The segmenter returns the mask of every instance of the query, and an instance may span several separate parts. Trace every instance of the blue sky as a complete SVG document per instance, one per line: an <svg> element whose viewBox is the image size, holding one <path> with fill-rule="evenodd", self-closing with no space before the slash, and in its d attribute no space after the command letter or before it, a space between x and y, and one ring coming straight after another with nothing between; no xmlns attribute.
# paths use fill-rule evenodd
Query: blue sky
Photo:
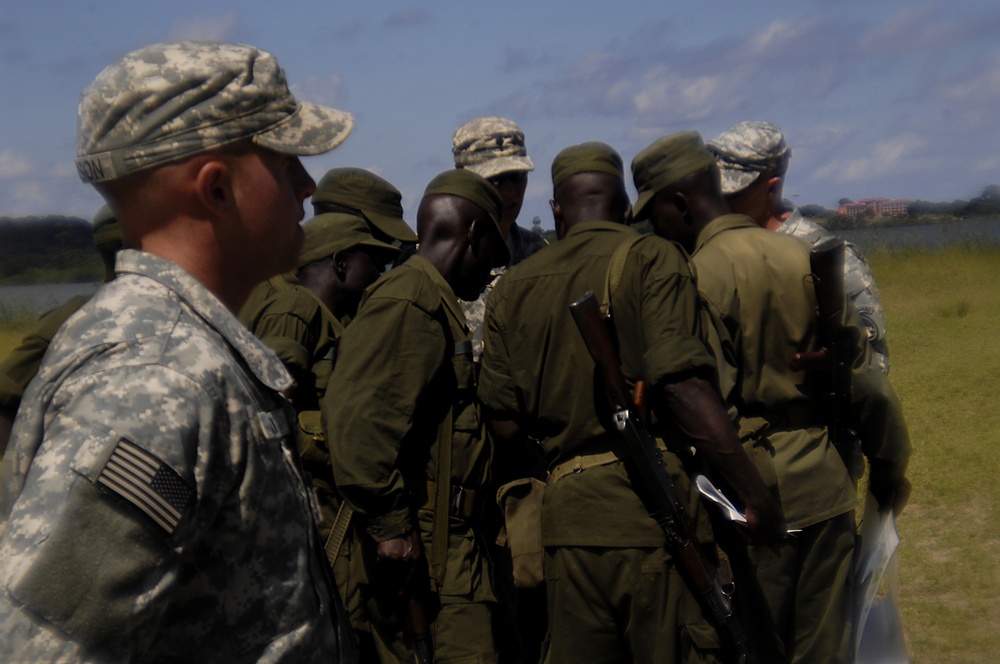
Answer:
<svg viewBox="0 0 1000 664"><path fill-rule="evenodd" d="M298 96L351 111L356 115L356 130L338 150L303 162L316 179L333 166L361 166L377 172L401 189L409 221L426 181L451 165L450 138L455 127L476 115L499 114L520 123L538 170L531 176L520 223L527 226L535 214L550 228L550 161L563 146L600 139L618 148L626 162L659 135L696 128L708 139L739 120L769 120L782 126L794 151L785 192L794 202L835 206L839 198L884 197L937 200L975 197L989 184L1000 184L1000 2L980 0L910 2L841 0L656 2L647 0L483 3L465 1L344 3L332 1L156 2L105 0L4 0L0 22L0 216L61 213L90 217L102 201L74 174L75 116L79 92L102 68L127 51L147 43L178 38L219 39L253 44L276 54Z"/></svg>

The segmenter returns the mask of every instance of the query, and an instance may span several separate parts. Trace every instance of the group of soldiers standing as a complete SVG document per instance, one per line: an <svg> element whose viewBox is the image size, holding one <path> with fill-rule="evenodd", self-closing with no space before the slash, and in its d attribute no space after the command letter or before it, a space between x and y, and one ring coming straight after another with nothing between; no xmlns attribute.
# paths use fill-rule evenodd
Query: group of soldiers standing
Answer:
<svg viewBox="0 0 1000 664"><path fill-rule="evenodd" d="M0 650L4 661L210 661L521 662L736 661L733 646L710 619L640 491L570 304L589 291L599 295L625 376L638 386L662 460L690 513L705 559L736 576L732 604L759 662L848 662L852 656L852 560L855 544L856 468L834 445L814 371L791 368L791 356L817 350L822 342L808 248L826 233L783 204L782 185L791 154L779 128L766 122L739 123L707 145L695 131L664 136L636 155L630 170L639 198L630 202L622 156L605 143L587 142L564 148L551 164L556 243L516 225L532 163L521 128L503 117L476 118L454 131L454 167L430 179L409 226L395 186L364 168L333 168L315 185L297 158L334 149L352 130L351 114L294 99L273 56L247 45L170 42L135 50L102 72L80 97L77 168L111 206L95 230L121 244L114 273L92 300L74 303L5 362L0 408L14 424L0 479ZM899 512L907 500L908 433L888 375L884 317L864 259L850 253L843 327L850 330L850 426L869 464L868 486L882 509ZM737 525L702 505L689 476L710 476L743 516ZM315 215L300 226L303 202L310 196Z"/></svg>

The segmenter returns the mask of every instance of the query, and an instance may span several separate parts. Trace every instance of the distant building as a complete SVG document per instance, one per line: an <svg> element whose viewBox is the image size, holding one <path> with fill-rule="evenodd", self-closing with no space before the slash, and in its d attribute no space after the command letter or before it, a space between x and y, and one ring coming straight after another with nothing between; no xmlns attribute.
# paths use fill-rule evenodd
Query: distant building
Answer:
<svg viewBox="0 0 1000 664"><path fill-rule="evenodd" d="M907 214L911 201L902 199L872 198L867 198L855 202L843 203L839 206L838 215L851 217L868 216L903 216Z"/></svg>

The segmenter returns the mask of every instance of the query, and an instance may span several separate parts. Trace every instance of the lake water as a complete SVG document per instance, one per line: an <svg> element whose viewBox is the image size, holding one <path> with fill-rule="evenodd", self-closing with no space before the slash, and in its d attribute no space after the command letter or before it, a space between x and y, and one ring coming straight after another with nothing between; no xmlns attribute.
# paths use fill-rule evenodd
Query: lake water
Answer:
<svg viewBox="0 0 1000 664"><path fill-rule="evenodd" d="M935 250L952 246L1000 246L1000 219L977 219L938 224L840 231L838 235L853 242L866 253L876 249L894 251L913 249ZM91 294L97 290L99 283L74 283L15 286L0 286L0 314L6 309L27 309L38 313L56 306L78 294Z"/></svg>

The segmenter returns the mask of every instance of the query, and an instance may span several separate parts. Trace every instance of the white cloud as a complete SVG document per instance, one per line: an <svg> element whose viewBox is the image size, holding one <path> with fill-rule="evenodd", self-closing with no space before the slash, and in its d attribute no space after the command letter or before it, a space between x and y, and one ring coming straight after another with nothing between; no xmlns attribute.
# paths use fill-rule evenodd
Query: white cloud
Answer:
<svg viewBox="0 0 1000 664"><path fill-rule="evenodd" d="M339 74L332 74L326 77L308 76L301 84L291 85L293 94L298 98L319 104L337 107L349 98L344 82Z"/></svg>
<svg viewBox="0 0 1000 664"><path fill-rule="evenodd" d="M233 41L242 24L241 14L235 9L218 16L201 16L177 21L171 28L169 34L170 39L210 40L223 41Z"/></svg>
<svg viewBox="0 0 1000 664"><path fill-rule="evenodd" d="M873 145L869 154L857 158L833 161L827 165L816 170L810 180L814 181L831 180L835 182L855 182L867 179L883 177L887 174L911 171L916 164L910 157L926 144L926 140L914 134L903 134Z"/></svg>
<svg viewBox="0 0 1000 664"><path fill-rule="evenodd" d="M645 115L656 114L676 120L694 120L704 118L717 106L718 99L723 87L724 80L721 75L701 76L686 76L680 71L670 66L659 66L648 71L643 75L638 87L640 91L634 95L633 101L636 112Z"/></svg>
<svg viewBox="0 0 1000 664"><path fill-rule="evenodd" d="M0 180L5 179L11 179L23 177L29 175L36 169L29 157L8 149L0 151Z"/></svg>

